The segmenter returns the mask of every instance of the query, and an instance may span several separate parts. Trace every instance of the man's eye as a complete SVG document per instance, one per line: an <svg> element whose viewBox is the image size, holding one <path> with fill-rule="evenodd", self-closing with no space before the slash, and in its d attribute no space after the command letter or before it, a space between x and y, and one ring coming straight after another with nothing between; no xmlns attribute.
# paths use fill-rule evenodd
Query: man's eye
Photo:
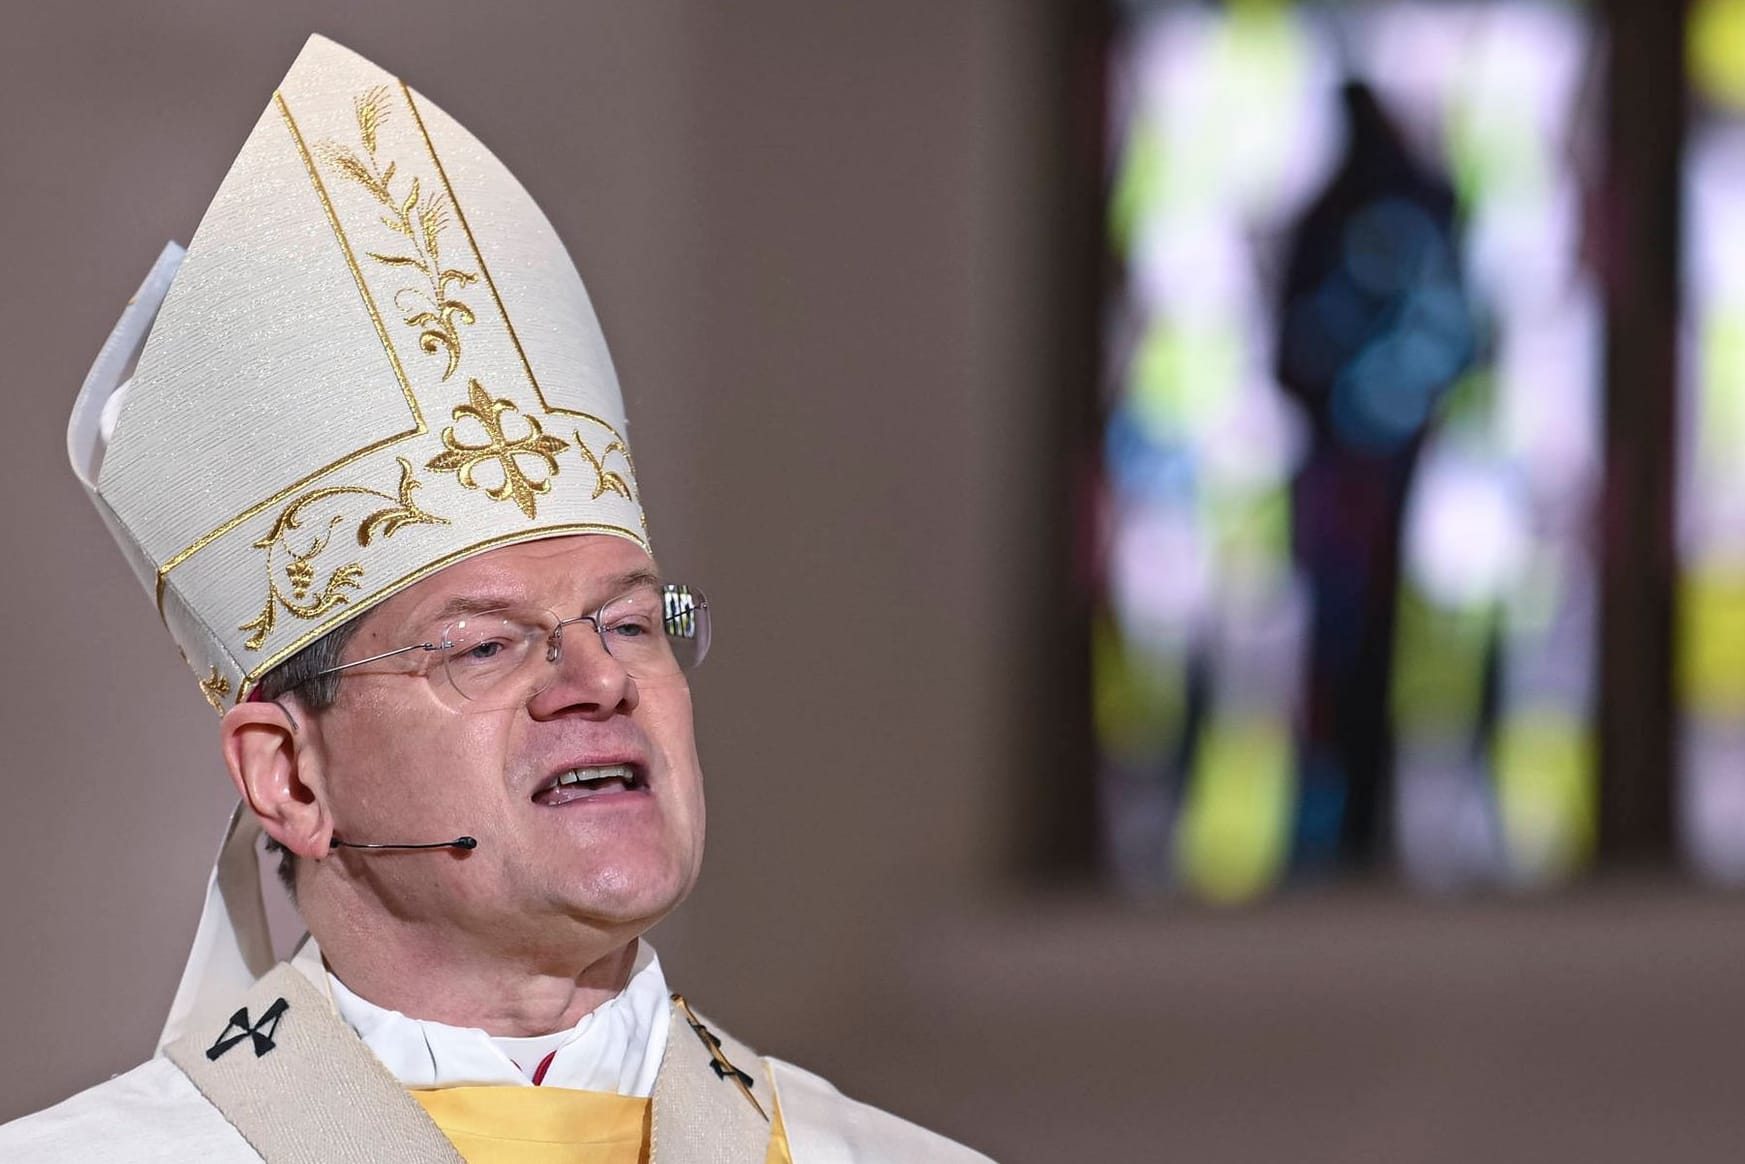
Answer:
<svg viewBox="0 0 1745 1164"><path fill-rule="evenodd" d="M450 656L453 660L464 662L481 662L492 661L508 650L509 644L501 639L489 639L462 648Z"/></svg>
<svg viewBox="0 0 1745 1164"><path fill-rule="evenodd" d="M649 634L651 629L646 621L641 619L629 619L611 624L607 629L608 633L617 638L637 638Z"/></svg>

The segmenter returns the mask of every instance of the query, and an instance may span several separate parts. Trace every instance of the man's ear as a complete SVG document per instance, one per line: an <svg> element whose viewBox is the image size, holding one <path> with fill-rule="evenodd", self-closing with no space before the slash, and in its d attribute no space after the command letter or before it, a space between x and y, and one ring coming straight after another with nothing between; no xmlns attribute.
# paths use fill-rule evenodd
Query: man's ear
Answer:
<svg viewBox="0 0 1745 1164"><path fill-rule="evenodd" d="M298 856L319 859L328 855L334 825L323 797L321 755L308 715L299 722L281 702L242 702L225 713L221 726L221 746L229 774L238 791L268 835Z"/></svg>

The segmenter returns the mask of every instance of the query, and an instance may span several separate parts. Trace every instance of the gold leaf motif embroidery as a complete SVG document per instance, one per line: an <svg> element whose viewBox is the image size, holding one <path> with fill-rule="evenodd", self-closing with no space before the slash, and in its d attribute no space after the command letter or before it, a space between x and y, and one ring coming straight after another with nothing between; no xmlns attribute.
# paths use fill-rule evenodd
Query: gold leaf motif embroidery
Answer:
<svg viewBox="0 0 1745 1164"><path fill-rule="evenodd" d="M523 414L511 400L491 397L477 378L469 382L469 403L455 406L451 415L457 423L470 418L482 427L487 438L484 444L468 444L459 439L453 426L441 433L445 451L426 463L428 469L455 473L460 484L468 488L481 488L474 475L479 465L495 461L503 473L503 482L485 491L492 500L513 500L528 519L536 518L536 496L549 492L551 480L560 471L556 455L569 447L561 438L545 433L537 418ZM505 434L502 421L504 413L517 413L528 427L527 434L510 440ZM544 463L549 474L536 480L526 474L519 463L526 456Z"/></svg>
<svg viewBox="0 0 1745 1164"><path fill-rule="evenodd" d="M203 695L215 711L223 712L223 701L232 688L229 680L221 675L218 668L214 665L208 678L198 681Z"/></svg>
<svg viewBox="0 0 1745 1164"><path fill-rule="evenodd" d="M342 513L331 514L323 528L301 550L292 543L292 535L301 529L304 512L321 501L351 495L374 497L389 502L389 506L369 513L359 522L355 536L358 546L367 547L377 535L386 538L405 526L417 524L448 524L447 519L424 511L412 501L412 494L419 486L412 465L405 457L398 457L401 474L397 495L362 486L333 486L312 490L294 499L281 511L266 534L252 544L267 553L268 593L259 615L237 628L252 633L243 645L247 651L259 651L275 628L280 610L305 620L317 619L350 600L347 591L357 589L366 570L361 562L351 561L336 565L317 588L320 571L315 560L328 548L335 530L348 522ZM288 592L278 584L281 573L288 584Z"/></svg>
<svg viewBox="0 0 1745 1164"><path fill-rule="evenodd" d="M412 493L422 485L416 478L411 464L405 457L396 457L402 473L398 491L397 504L371 513L361 522L356 535L359 547L367 547L376 536L388 537L406 525L419 524L448 524L447 519L433 516L420 509L412 500Z"/></svg>
<svg viewBox="0 0 1745 1164"><path fill-rule="evenodd" d="M630 460L628 450L621 440L613 439L597 457L587 445L579 429L575 433L576 443L582 455L596 475L596 484L590 499L597 499L612 491L630 501L635 501L631 486L621 473L605 470L603 462L615 452L623 455L634 480L634 465Z"/></svg>
<svg viewBox="0 0 1745 1164"><path fill-rule="evenodd" d="M451 217L445 194L421 195L421 181L415 174L403 198L393 193L396 163L390 159L384 168L377 157L379 129L389 112L387 88L378 86L354 99L354 106L363 154L329 141L319 147L331 166L364 189L388 212L379 216L382 224L404 238L412 254L366 252L367 257L387 267L414 269L424 276L425 286L401 288L393 297L406 325L419 330L419 347L427 354L443 353L446 358L442 379L447 380L458 367L461 354L460 326L474 324L477 318L468 304L455 296L454 289L477 282L478 274L442 264L440 243Z"/></svg>
<svg viewBox="0 0 1745 1164"><path fill-rule="evenodd" d="M377 86L355 99L354 106L362 140L368 152L373 155L376 150L376 132L387 113L386 101L388 94L385 86Z"/></svg>

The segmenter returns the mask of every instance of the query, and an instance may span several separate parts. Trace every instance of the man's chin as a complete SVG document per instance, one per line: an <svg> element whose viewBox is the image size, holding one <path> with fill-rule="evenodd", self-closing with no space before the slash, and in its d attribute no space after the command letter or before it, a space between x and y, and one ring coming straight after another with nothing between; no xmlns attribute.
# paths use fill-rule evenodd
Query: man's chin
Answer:
<svg viewBox="0 0 1745 1164"><path fill-rule="evenodd" d="M668 915L689 893L694 877L670 868L651 869L644 866L614 866L595 870L567 886L555 887L566 913L578 918L618 929L646 929Z"/></svg>

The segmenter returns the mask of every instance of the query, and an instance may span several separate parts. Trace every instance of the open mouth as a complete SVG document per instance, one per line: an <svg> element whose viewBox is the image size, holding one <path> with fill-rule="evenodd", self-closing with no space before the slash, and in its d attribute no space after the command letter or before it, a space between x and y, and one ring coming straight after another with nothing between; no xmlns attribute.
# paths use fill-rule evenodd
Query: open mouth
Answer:
<svg viewBox="0 0 1745 1164"><path fill-rule="evenodd" d="M574 768L555 775L532 794L534 803L546 806L555 806L604 796L645 790L647 785L645 777L631 764L615 764L603 766Z"/></svg>

